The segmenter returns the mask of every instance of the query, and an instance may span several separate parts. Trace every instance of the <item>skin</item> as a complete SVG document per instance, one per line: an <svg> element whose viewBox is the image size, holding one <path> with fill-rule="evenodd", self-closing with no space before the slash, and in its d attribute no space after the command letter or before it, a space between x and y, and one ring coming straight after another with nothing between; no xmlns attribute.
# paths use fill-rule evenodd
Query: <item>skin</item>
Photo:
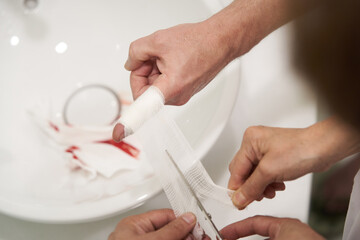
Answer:
<svg viewBox="0 0 360 240"><path fill-rule="evenodd" d="M246 53L269 33L308 9L315 1L293 1L299 11L295 12L288 11L288 0L236 0L226 8L203 22L176 26L172 28L158 31L150 35L135 41L131 44L125 68L131 72L130 81L134 100L138 97L151 85L158 87L164 95L166 104L175 105L183 105L195 94L206 86L224 66L234 59ZM251 127L245 133L242 145L229 167L231 174L229 188L236 190L232 202L241 210L255 200L275 197L276 193L285 189L284 181L292 180L311 172L324 171L337 161L360 150L357 133L334 117L304 129L288 129L264 127ZM274 239L324 239L308 226L295 219L257 216L227 226L221 232L224 238L229 240L257 234ZM169 217L158 225L151 214L131 217L122 221L108 240L123 239L182 239L187 236L191 229L183 227L184 221ZM124 136L124 126L116 124L113 134L114 141L120 141ZM169 213L161 213L170 217Z"/></svg>
<svg viewBox="0 0 360 240"><path fill-rule="evenodd" d="M287 239L296 240L310 239L315 240L324 240L324 238L311 229L309 226L296 219L286 218L278 218L266 216L254 216L246 219L232 224L228 226L221 230L221 234L223 238L228 240L232 240L257 234L262 236L267 237L272 240L289 240Z"/></svg>
<svg viewBox="0 0 360 240"><path fill-rule="evenodd" d="M110 235L108 240L125 240L129 239L140 240L182 240L180 239L191 240L195 238L190 233L195 225L196 219L194 215L190 213L185 214L178 218L175 218L173 211L169 209L161 209L125 218L119 222L115 230ZM285 218L278 218L266 216L254 216L227 226L220 231L221 235L223 239L231 240L253 235L257 234L275 240L289 239L296 240L304 239L323 240L324 238L311 229L311 228L297 219ZM206 235L204 239L209 239Z"/></svg>
<svg viewBox="0 0 360 240"><path fill-rule="evenodd" d="M261 40L270 33L299 14L286 11L288 0L256 0L252 1L244 0L237 0L221 11L208 19L198 23L183 24L165 30L161 30L132 42L129 49L129 55L124 68L131 72L130 83L133 96L135 100L151 85L158 87L164 95L166 105L183 105L195 94L201 90L231 61L247 52ZM113 138L117 143L124 138L124 125L117 123L113 132ZM299 9L306 9L306 4Z"/></svg>
<svg viewBox="0 0 360 240"><path fill-rule="evenodd" d="M148 36L139 39L131 43L127 62L124 67L131 72L130 81L134 99L141 95L151 84L158 87L164 95L166 104L175 105L183 105L196 93L205 87L217 74L223 68L231 61L247 52L263 38L272 31L288 21L289 17L286 8L286 1L282 0L264 1L266 0L244 1L237 0L228 7L203 22L179 25L168 29L158 31ZM256 18L262 21L257 23Z"/></svg>
<svg viewBox="0 0 360 240"><path fill-rule="evenodd" d="M196 221L196 217L191 213L187 213L183 215L178 218L176 218L172 210L168 209L162 209L160 210L156 210L141 214L132 216L125 218L119 222L114 231L109 236L108 240L126 240L130 239L135 240L180 240L184 239L189 240L193 239L191 232L195 225Z"/></svg>
<svg viewBox="0 0 360 240"><path fill-rule="evenodd" d="M248 205L255 200L260 200L264 197L269 198L275 197L276 191L285 189L283 181L293 180L312 172L325 171L335 163L350 155L360 151L360 142L357 132L339 120L333 117L303 129L279 128L266 127L260 126L248 128L245 133L243 139L240 149L230 164L229 169L231 174L228 185L230 189L237 190L233 197L233 202L239 209L243 209Z"/></svg>
<svg viewBox="0 0 360 240"><path fill-rule="evenodd" d="M240 149L232 161L229 167L231 174L229 182L229 188L237 190L233 197L233 204L242 210L253 201L265 198L274 198L276 191L285 189L284 181L295 179L311 172L324 171L335 163L348 156L360 151L360 139L358 133L337 118L333 117L303 129L277 128L259 126L248 128L246 132ZM324 239L307 225L295 219L264 216L256 216L232 224L221 230L222 237L229 240L236 239L256 234L274 239L310 239L317 240ZM134 216L133 225L120 222L114 233L117 236L129 236L124 234L129 232L133 234L136 225L147 226L140 223L152 222L146 219L151 215ZM176 237L183 237L186 233L176 231L183 227L168 228L165 232ZM141 227L142 231L134 232L140 236L151 231L157 231L156 227L151 228ZM168 219L157 226L161 227L175 218L168 211ZM181 222L174 221L170 224L181 226ZM109 238L109 240L121 239L123 238ZM164 234L158 230L157 234Z"/></svg>

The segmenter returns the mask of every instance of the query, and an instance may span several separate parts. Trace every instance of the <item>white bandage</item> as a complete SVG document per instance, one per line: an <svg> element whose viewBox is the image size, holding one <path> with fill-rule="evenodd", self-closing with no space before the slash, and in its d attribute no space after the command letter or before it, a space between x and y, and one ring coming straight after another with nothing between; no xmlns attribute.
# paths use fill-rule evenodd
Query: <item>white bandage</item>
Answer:
<svg viewBox="0 0 360 240"><path fill-rule="evenodd" d="M120 118L118 122L124 126L124 138L132 134L143 125L143 123L156 114L164 105L165 101L164 97L162 93L158 88L154 86L150 86L141 96L136 99L124 113Z"/></svg>
<svg viewBox="0 0 360 240"><path fill-rule="evenodd" d="M179 216L184 213L191 212L196 215L198 223L194 229L193 234L196 240L202 240L204 231L212 239L217 239L211 223L204 216L204 212L199 207L195 198L188 187L182 179L174 165L171 163L168 153L172 158L191 186L193 190L199 199L213 199L223 204L230 206L236 211L238 210L232 204L231 196L235 192L222 187L215 184L198 158L185 137L175 122L168 114L165 107L148 121L139 130L136 135L142 144L147 158L152 166L156 175L160 182L174 211L175 215Z"/></svg>

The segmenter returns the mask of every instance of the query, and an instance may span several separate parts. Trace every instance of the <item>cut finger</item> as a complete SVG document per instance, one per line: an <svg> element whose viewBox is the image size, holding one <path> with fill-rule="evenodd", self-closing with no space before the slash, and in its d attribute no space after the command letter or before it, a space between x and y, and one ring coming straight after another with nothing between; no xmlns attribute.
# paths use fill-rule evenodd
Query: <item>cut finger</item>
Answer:
<svg viewBox="0 0 360 240"><path fill-rule="evenodd" d="M113 130L113 134L112 137L115 142L119 142L123 139L125 135L125 131L124 127L121 123L117 123L114 128Z"/></svg>

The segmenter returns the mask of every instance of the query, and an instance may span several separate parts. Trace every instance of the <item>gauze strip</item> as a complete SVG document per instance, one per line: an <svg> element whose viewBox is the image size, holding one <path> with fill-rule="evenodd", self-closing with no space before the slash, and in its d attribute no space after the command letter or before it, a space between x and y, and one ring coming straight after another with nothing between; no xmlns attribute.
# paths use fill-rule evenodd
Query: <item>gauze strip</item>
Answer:
<svg viewBox="0 0 360 240"><path fill-rule="evenodd" d="M180 169L191 186L199 199L211 198L229 206L233 206L231 199L233 191L227 189L214 184L210 177L188 142L176 124L167 114L165 108L157 114L143 125L144 126L136 133L143 146L146 155L154 169L156 175L160 181L170 203L174 211L176 216L178 216L186 212L192 212L197 216L198 222L198 226L193 233L197 240L202 238L201 229L210 236L213 231L209 223L204 219L203 214L197 205L195 199L187 188L183 183L177 171L171 163L165 150L167 150Z"/></svg>
<svg viewBox="0 0 360 240"><path fill-rule="evenodd" d="M120 118L118 122L124 126L124 136L126 137L134 133L138 129L142 126L142 124L158 112L164 105L165 100L163 95L159 89L154 86L150 86L143 94L136 99L124 113Z"/></svg>

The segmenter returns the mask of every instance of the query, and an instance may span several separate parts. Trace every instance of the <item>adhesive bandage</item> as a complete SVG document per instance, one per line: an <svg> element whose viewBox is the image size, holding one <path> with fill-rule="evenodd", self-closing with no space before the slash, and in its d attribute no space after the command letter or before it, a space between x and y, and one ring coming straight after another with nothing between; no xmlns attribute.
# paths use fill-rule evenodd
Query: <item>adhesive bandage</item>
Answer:
<svg viewBox="0 0 360 240"><path fill-rule="evenodd" d="M150 86L141 96L136 99L126 111L122 115L117 123L121 123L124 127L124 138L134 133L138 129L150 118L158 112L164 105L165 101L164 97L162 93L158 88L154 86Z"/></svg>

